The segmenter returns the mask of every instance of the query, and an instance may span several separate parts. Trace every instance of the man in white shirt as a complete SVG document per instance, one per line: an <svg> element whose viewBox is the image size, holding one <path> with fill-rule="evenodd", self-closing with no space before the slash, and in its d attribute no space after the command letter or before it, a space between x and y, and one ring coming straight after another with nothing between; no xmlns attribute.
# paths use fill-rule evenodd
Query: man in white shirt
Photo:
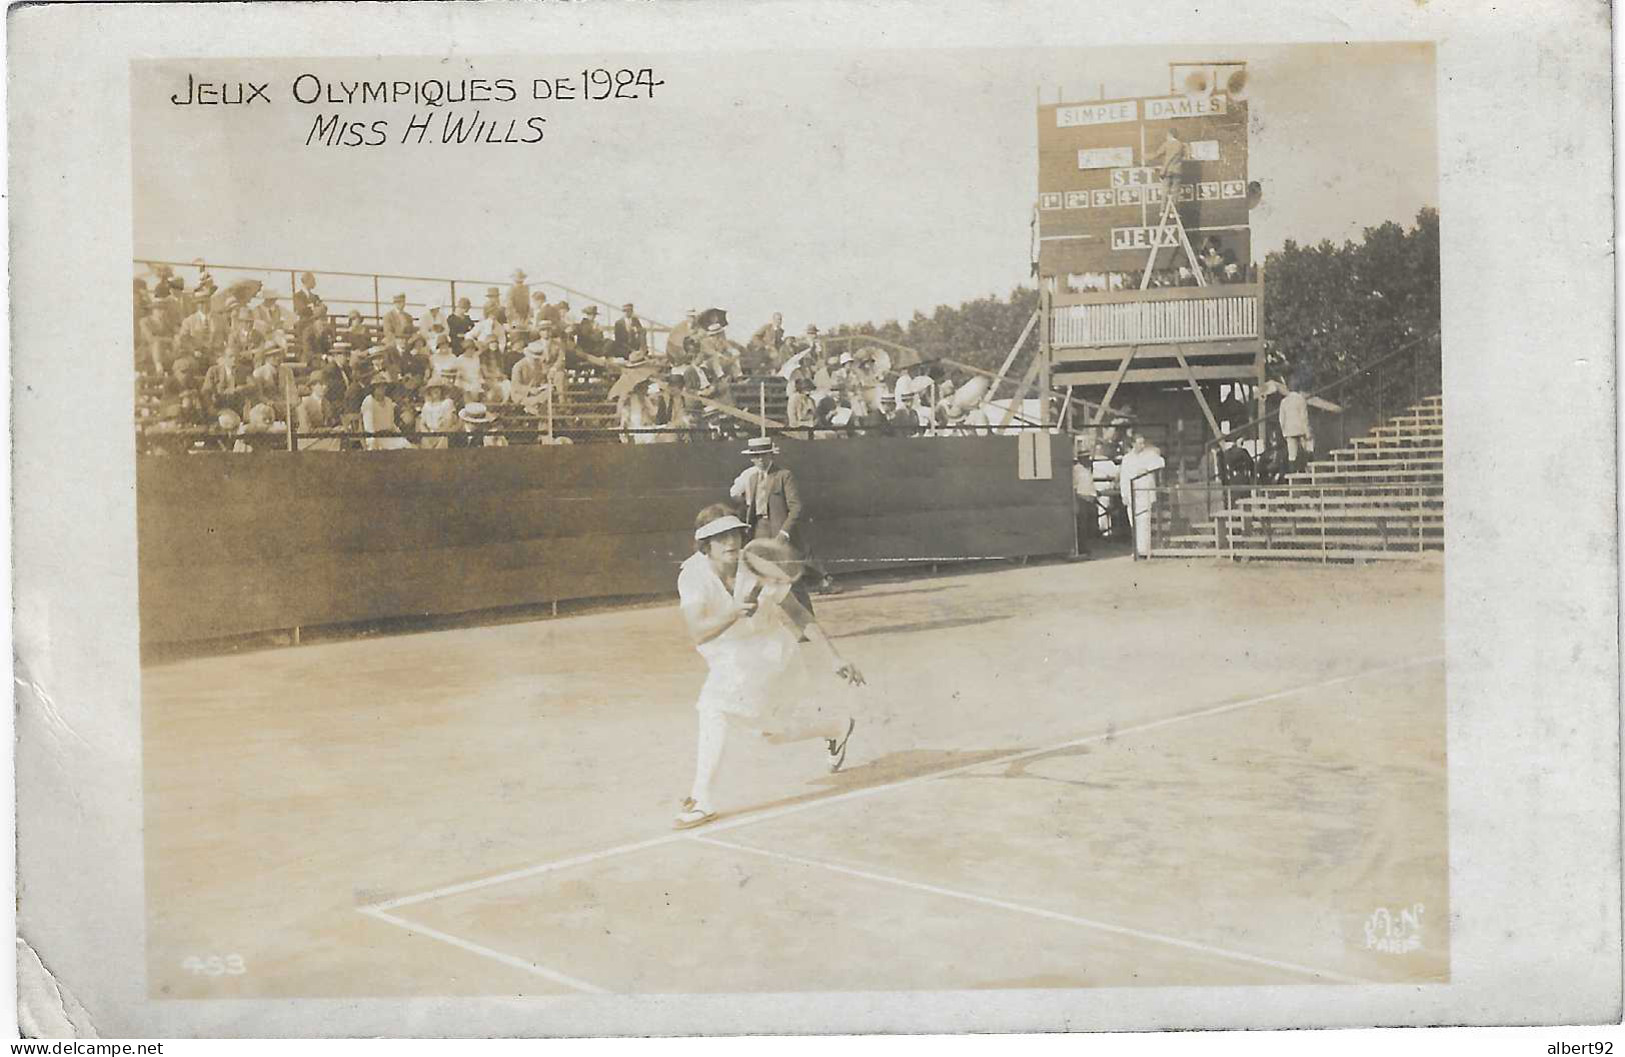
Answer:
<svg viewBox="0 0 1625 1057"><path fill-rule="evenodd" d="M1092 460L1087 452L1077 452L1072 470L1073 489L1075 498L1076 539L1078 556L1090 557L1089 542L1094 538L1099 516L1096 487L1094 480Z"/></svg>
<svg viewBox="0 0 1625 1057"><path fill-rule="evenodd" d="M1278 413L1281 430L1287 446L1287 457L1291 471L1301 471L1314 448L1313 435L1309 417L1310 406L1341 414L1342 406L1318 397L1311 397L1292 387L1282 386L1278 383L1270 383L1265 390L1267 396L1271 391L1284 392Z"/></svg>
<svg viewBox="0 0 1625 1057"><path fill-rule="evenodd" d="M1136 560L1149 556L1151 549L1150 532L1158 494L1156 473L1166 466L1160 450L1150 444L1144 433L1135 432L1132 449L1122 459L1119 479L1123 502L1133 529Z"/></svg>

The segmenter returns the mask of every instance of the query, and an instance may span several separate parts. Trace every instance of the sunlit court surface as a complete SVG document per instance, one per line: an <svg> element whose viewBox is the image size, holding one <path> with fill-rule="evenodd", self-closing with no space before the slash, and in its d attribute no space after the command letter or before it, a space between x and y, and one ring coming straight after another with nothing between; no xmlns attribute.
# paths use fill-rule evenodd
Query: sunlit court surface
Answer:
<svg viewBox="0 0 1625 1057"><path fill-rule="evenodd" d="M1446 982L1450 978L1442 566L1307 568L1105 559L1088 562L987 562L904 575L852 575L843 594L817 598L819 620L870 685L840 689L858 720L844 770L828 774L822 743L735 738L720 776L717 820L689 831L671 827L694 770L696 698L705 671L671 599L583 614L149 662L143 672L149 993L162 998L528 995Z"/></svg>

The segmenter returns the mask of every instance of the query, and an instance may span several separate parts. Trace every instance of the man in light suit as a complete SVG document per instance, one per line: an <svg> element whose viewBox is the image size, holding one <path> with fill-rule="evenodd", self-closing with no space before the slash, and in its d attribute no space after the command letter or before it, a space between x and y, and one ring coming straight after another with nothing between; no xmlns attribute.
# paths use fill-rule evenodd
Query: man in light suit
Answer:
<svg viewBox="0 0 1625 1057"><path fill-rule="evenodd" d="M406 295L398 292L392 299L392 308L382 316L382 331L386 342L399 338L408 338L416 330L413 318L406 310Z"/></svg>

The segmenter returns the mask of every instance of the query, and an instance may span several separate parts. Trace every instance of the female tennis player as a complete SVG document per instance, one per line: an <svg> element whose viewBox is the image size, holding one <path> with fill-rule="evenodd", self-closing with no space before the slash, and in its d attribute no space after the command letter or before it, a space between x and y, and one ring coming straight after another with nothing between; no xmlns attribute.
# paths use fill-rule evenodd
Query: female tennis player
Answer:
<svg viewBox="0 0 1625 1057"><path fill-rule="evenodd" d="M696 827L716 818L711 787L723 757L730 725L759 731L775 744L823 737L831 773L842 768L855 718L821 703L797 642L804 636L825 654L834 675L857 687L865 683L857 667L842 658L806 609L789 594L803 567L792 547L780 540L764 539L745 544L748 529L727 504L714 504L701 511L696 520L695 553L681 565L678 583L681 609L690 633L710 669L696 705L699 717L696 772L692 790L674 824L678 828Z"/></svg>

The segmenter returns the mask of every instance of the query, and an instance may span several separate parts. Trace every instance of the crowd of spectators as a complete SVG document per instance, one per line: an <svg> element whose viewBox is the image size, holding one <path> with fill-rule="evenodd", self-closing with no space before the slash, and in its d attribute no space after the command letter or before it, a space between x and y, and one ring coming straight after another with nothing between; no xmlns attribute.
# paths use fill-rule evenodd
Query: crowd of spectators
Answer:
<svg viewBox="0 0 1625 1057"><path fill-rule="evenodd" d="M305 271L288 301L256 279L217 285L203 261L192 262L198 273L190 286L169 264L133 281L138 423L148 439L171 435L195 449L248 451L288 447L290 431L301 449L444 447L505 444L510 436L544 442L580 437L579 404L569 401L573 382L590 379L608 384L614 418L592 424L630 442L643 443L738 435L760 427L751 417L769 388L785 426L809 436L955 434L992 428L980 398L986 383L958 389L940 366L894 366L889 350L821 336L815 324L793 337L777 313L742 344L730 338L724 309L694 310L662 338L626 303L613 323L603 323L597 303L575 310L566 299L552 301L516 270L508 288L489 287L477 312L469 298L410 307L405 293L394 294L389 308L371 320L355 309L340 317L323 301L315 274Z"/></svg>

